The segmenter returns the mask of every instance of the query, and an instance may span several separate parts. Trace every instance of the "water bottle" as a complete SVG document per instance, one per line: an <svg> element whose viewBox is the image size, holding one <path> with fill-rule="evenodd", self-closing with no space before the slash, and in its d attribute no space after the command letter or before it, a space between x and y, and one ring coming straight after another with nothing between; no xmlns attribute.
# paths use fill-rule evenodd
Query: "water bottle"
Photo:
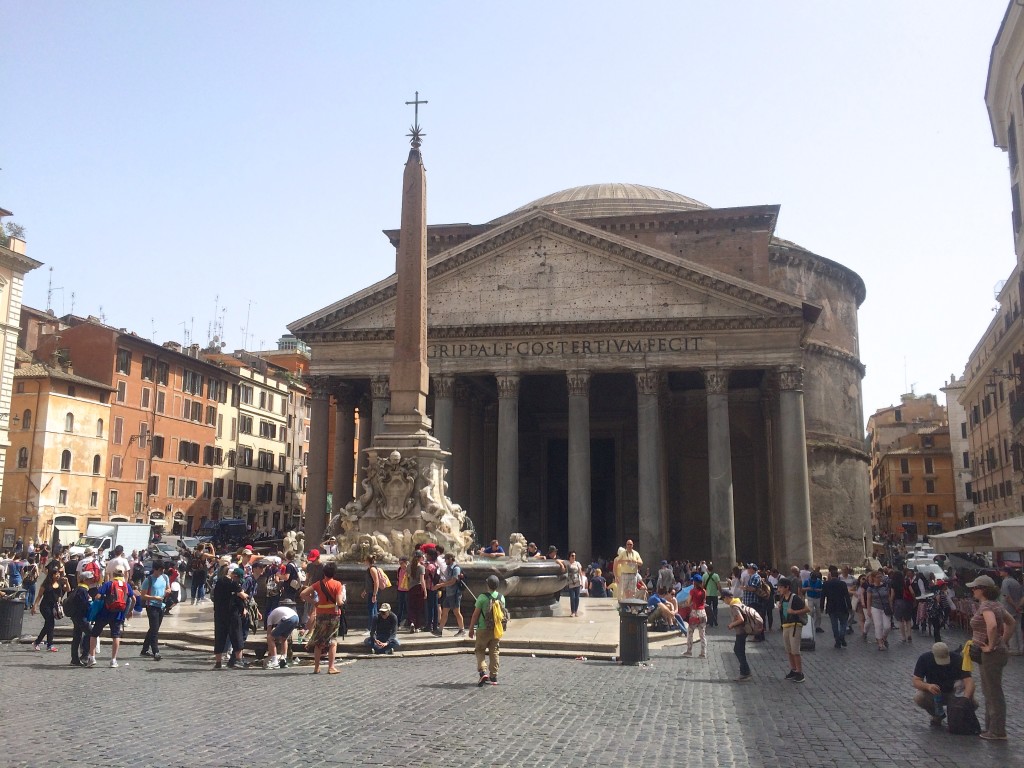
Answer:
<svg viewBox="0 0 1024 768"><path fill-rule="evenodd" d="M933 697L935 716L940 718L944 716L944 698L941 692Z"/></svg>

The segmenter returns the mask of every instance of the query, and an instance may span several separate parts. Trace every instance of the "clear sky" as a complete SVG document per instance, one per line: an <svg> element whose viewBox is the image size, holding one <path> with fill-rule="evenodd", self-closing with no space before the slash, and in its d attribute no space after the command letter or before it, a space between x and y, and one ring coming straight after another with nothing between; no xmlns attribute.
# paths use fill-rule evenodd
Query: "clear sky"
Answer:
<svg viewBox="0 0 1024 768"><path fill-rule="evenodd" d="M993 286L1014 267L1006 154L994 147L984 102L988 57L1007 2L988 0L730 3L692 0L669 2L364 3L302 2L53 3L4 3L0 66L4 111L0 127L0 202L27 231L28 254L46 264L27 278L25 303L45 309L51 267L54 311L93 314L155 340L207 342L221 320L226 347L269 348L293 321L391 274L395 255L380 230L397 227L413 91L421 92L430 223L482 223L553 191L591 182L632 182L666 188L719 207L780 203L778 234L859 272L868 287L860 318L865 414L898 401L903 391L935 392L965 361L994 314Z"/></svg>

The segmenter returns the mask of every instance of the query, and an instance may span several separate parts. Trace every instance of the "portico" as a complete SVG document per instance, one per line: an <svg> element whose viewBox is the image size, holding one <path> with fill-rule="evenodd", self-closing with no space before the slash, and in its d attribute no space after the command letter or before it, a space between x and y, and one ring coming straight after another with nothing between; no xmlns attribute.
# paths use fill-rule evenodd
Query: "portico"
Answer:
<svg viewBox="0 0 1024 768"><path fill-rule="evenodd" d="M520 531L543 547L552 544L586 562L593 554L608 557L629 537L646 556L710 557L724 565L742 558L779 562L811 562L817 542L807 462L817 453L838 453L858 471L858 419L861 366L838 342L856 337L835 321L841 299L856 309L859 277L843 294L825 281L817 263L819 301L803 287L796 293L794 274L816 256L798 248L802 264L771 238L778 207L708 210L678 195L662 202L676 210L613 216L606 210L536 205L483 225L429 228L427 356L430 374L427 414L443 450L450 451L448 496L469 511L480 541ZM313 348L312 368L324 392L349 392L371 412L372 440L386 411L395 298L393 276L289 326ZM805 381L832 386L831 376L848 385L833 404L813 415L809 434L804 394ZM308 509L316 509L323 455L314 395ZM822 297L827 298L828 329L821 327ZM339 424L335 433L351 447L353 438ZM835 265L837 284L853 274ZM786 254L785 275L771 274ZM814 336L830 336L827 352ZM674 249L662 243L672 229ZM842 549L830 540L825 553Z"/></svg>

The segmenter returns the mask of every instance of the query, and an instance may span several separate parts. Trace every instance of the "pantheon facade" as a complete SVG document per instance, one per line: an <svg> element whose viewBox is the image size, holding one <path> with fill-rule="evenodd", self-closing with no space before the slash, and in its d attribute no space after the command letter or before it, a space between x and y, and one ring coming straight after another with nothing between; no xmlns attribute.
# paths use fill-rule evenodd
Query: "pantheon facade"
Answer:
<svg viewBox="0 0 1024 768"><path fill-rule="evenodd" d="M443 448L450 451L448 496L467 510L482 541L519 531L543 548L552 544L579 557L610 556L630 537L650 564L661 557L714 558L722 569L736 559L777 564L859 562L870 525L857 319L866 286L853 270L774 235L778 205L716 209L674 192L632 184L600 184L569 189L544 197L484 224L428 226L428 412ZM330 398L337 402L333 474L335 509L353 497L351 478L361 471L353 452L355 413L360 414L359 448L368 447L387 412L397 286L395 275L293 323L289 330L312 347L313 402L308 510L321 509L314 488L326 487ZM399 232L385 232L397 248Z"/></svg>

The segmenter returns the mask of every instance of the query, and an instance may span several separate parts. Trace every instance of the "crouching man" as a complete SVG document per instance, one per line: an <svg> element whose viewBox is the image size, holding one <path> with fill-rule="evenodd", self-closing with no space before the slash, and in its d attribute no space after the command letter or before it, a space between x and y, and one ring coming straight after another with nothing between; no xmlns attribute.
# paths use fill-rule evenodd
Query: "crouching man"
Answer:
<svg viewBox="0 0 1024 768"><path fill-rule="evenodd" d="M401 645L396 637L398 628L397 616L393 614L389 603L380 604L377 620L371 631L371 635L363 642L370 654L391 654Z"/></svg>
<svg viewBox="0 0 1024 768"><path fill-rule="evenodd" d="M914 698L914 703L929 713L932 726L939 726L946 715L945 707L951 703L957 682L963 680L964 698L973 700L975 686L971 673L963 670L963 660L961 654L951 652L945 643L938 642L933 645L931 650L921 655L917 660L913 674L912 683L917 692Z"/></svg>
<svg viewBox="0 0 1024 768"><path fill-rule="evenodd" d="M267 669L287 668L288 647L292 632L300 625L300 619L294 608L294 601L286 599L266 617L267 635L268 659L265 665Z"/></svg>

